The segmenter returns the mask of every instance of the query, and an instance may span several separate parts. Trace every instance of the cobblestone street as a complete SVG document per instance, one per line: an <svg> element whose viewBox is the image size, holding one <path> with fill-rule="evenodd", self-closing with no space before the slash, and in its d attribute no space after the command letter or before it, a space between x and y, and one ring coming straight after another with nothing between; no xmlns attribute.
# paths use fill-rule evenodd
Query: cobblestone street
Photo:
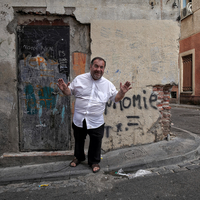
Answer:
<svg viewBox="0 0 200 200"><path fill-rule="evenodd" d="M112 175L110 174L115 174L111 172L107 174L101 172L98 174L92 174L92 173L85 176L81 176L74 178L66 180L58 181L36 182L32 183L23 183L9 184L4 186L0 186L0 193L9 192L19 192L47 190L52 189L64 188L73 187L75 192L81 187L85 187L86 193L90 193L101 192L104 190L108 189L112 189L115 183L122 181L129 181L127 177L119 175ZM152 173L144 176L157 176L167 174L180 173L200 168L200 158L193 160L177 164L164 166L156 168L152 168L144 169L149 171ZM137 178L141 178L143 177L139 177Z"/></svg>

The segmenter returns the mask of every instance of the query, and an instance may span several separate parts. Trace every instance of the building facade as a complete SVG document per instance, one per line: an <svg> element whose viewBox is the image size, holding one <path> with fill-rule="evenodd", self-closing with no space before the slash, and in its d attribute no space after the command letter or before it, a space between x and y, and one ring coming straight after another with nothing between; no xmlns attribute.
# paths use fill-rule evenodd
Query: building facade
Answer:
<svg viewBox="0 0 200 200"><path fill-rule="evenodd" d="M199 55L199 51L200 45L199 41L200 37L199 18L200 12L199 10L200 6L200 2L197 0L188 0L190 1L183 0L181 6L182 4L181 15L181 28L180 49L179 64L180 82L179 87L180 99L180 103L189 104L200 105L200 71L199 62L200 64Z"/></svg>
<svg viewBox="0 0 200 200"><path fill-rule="evenodd" d="M71 81L78 75L89 71L90 60L97 55L103 57L107 62L104 76L112 82L119 90L120 82L131 81L133 89L127 93L126 97L117 104L107 102L104 115L105 119L105 134L102 147L104 151L135 145L150 143L161 140L170 133L170 110L169 101L171 89L174 84L178 84L178 41L180 33L180 27L177 19L179 15L179 9L172 0L125 0L121 1L101 0L62 0L58 1L46 0L25 1L21 0L1 0L0 5L0 70L0 97L0 156L10 151L14 153L36 151L65 151L73 148L73 140L71 126L71 121L73 116L74 102L73 97L65 97L56 86L57 79L62 78L66 81Z"/></svg>

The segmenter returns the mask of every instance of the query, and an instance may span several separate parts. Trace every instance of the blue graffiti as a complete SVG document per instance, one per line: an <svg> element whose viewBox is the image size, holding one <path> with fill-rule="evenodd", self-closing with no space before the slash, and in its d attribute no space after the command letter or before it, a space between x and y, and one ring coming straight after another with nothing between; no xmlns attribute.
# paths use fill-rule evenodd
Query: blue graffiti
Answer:
<svg viewBox="0 0 200 200"><path fill-rule="evenodd" d="M40 107L39 110L39 118L40 124L42 124L41 120L42 112L42 107Z"/></svg>
<svg viewBox="0 0 200 200"><path fill-rule="evenodd" d="M56 99L55 96L52 95L52 93L54 90L53 88L49 87L44 87L40 89L38 93L38 95L40 99L40 106L42 106L42 108L52 109L55 108L56 103Z"/></svg>
<svg viewBox="0 0 200 200"><path fill-rule="evenodd" d="M34 114L37 114L36 101L36 100L33 87L33 86L29 84L25 86L26 103L27 109L27 114L32 114L30 115Z"/></svg>
<svg viewBox="0 0 200 200"><path fill-rule="evenodd" d="M65 106L63 105L61 116L62 118L61 124L65 123L64 122L65 112Z"/></svg>

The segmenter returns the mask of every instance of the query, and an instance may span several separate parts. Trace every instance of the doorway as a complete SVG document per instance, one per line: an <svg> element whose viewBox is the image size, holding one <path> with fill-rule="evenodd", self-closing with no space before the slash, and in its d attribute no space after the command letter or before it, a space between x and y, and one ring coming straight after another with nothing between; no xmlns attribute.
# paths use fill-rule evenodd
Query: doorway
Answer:
<svg viewBox="0 0 200 200"><path fill-rule="evenodd" d="M69 26L33 26L29 25L25 26L20 25L18 28L17 34L18 38L18 54L17 52L18 60L18 89L19 111L20 146L20 151L42 151L65 150L71 149L69 145L71 136L70 132L71 128L70 119L71 114L70 103L70 98L63 95L56 85L58 78L63 78L66 83L68 81L70 72L70 39Z"/></svg>

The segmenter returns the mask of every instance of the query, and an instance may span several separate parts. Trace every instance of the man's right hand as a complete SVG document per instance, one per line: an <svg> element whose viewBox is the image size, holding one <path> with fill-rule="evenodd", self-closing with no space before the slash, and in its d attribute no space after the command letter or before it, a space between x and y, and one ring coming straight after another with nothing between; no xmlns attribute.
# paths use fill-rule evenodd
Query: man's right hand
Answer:
<svg viewBox="0 0 200 200"><path fill-rule="evenodd" d="M58 83L57 84L59 88L63 93L63 94L67 95L71 95L71 92L68 86L70 85L70 82L69 82L66 84L63 79L58 79Z"/></svg>

